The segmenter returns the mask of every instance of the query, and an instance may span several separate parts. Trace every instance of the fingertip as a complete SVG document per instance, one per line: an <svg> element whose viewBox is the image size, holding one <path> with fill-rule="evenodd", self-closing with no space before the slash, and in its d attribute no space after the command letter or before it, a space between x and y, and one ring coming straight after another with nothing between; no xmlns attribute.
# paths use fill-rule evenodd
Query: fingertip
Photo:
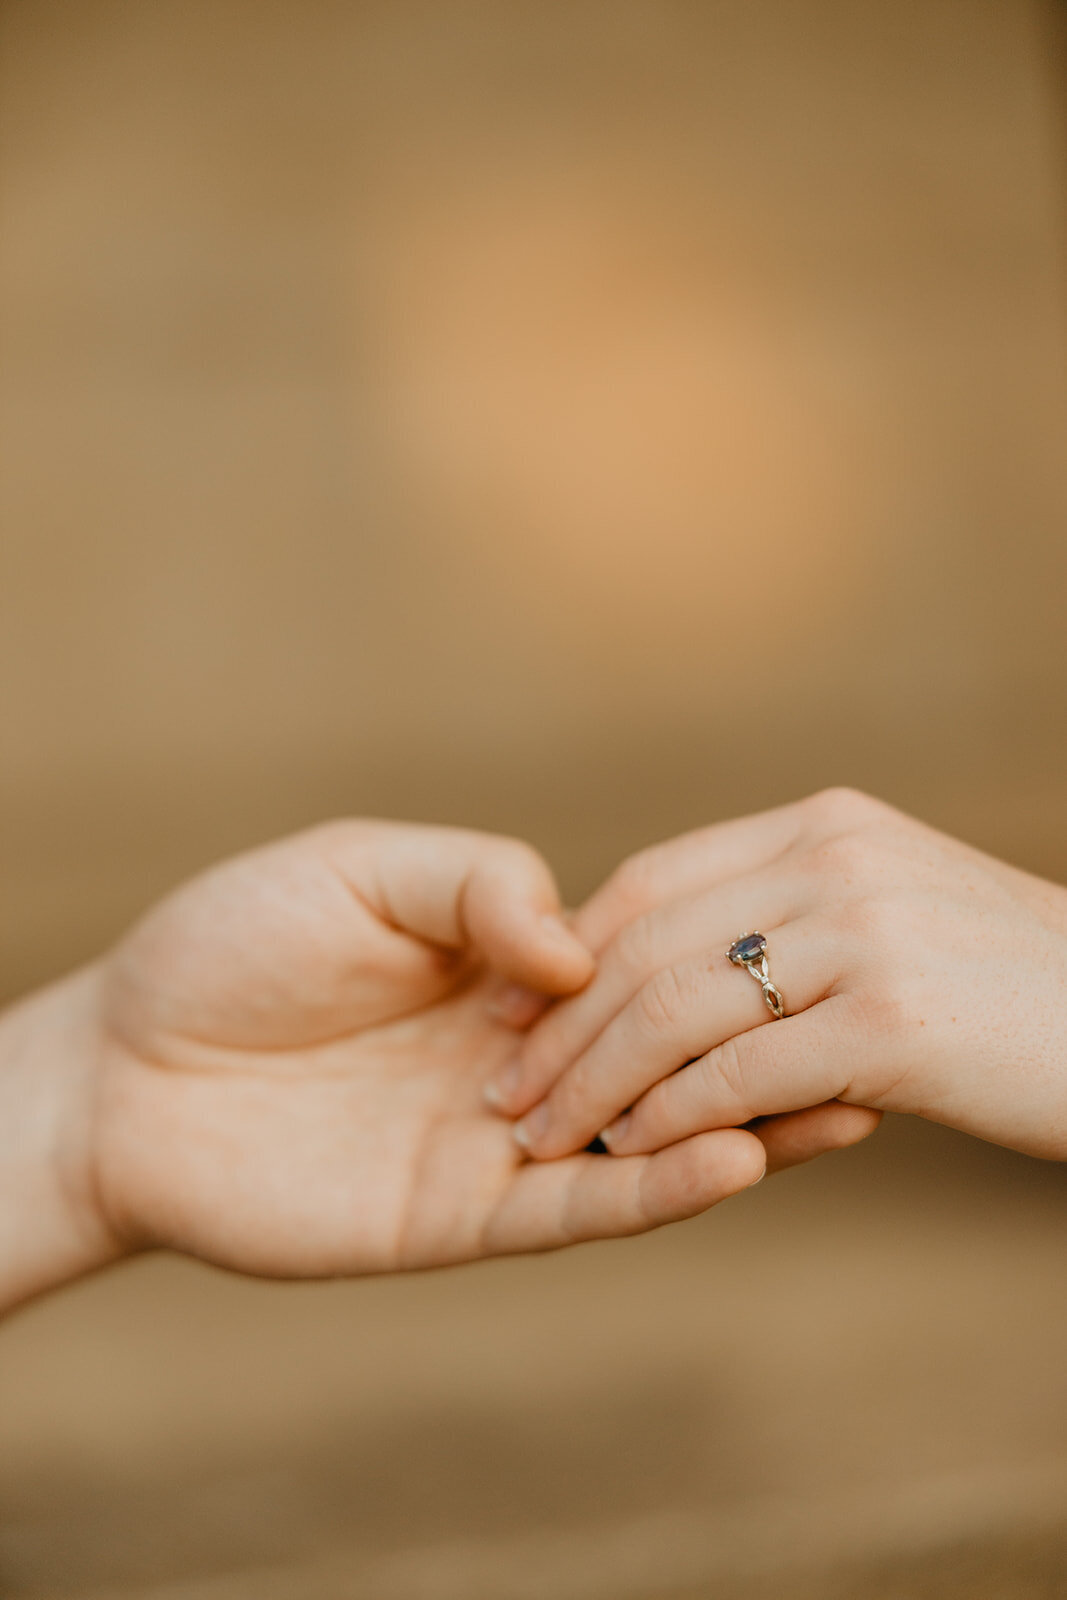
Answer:
<svg viewBox="0 0 1067 1600"><path fill-rule="evenodd" d="M785 1113L758 1120L751 1128L767 1150L768 1170L774 1172L805 1163L817 1157L858 1144L874 1132L882 1119L882 1112L831 1100L793 1113Z"/></svg>
<svg viewBox="0 0 1067 1600"><path fill-rule="evenodd" d="M522 916L517 922L513 938L506 948L501 946L500 959L508 963L504 974L512 980L512 987L532 993L534 1000L515 1001L515 1016L521 1020L511 1025L528 1026L544 1008L546 998L570 995L585 987L595 973L595 960L588 950L567 926L562 916L555 913L534 912Z"/></svg>
<svg viewBox="0 0 1067 1600"><path fill-rule="evenodd" d="M620 1148L625 1139L626 1134L631 1124L632 1116L631 1112L624 1112L600 1132L597 1136L607 1150L613 1155L622 1153Z"/></svg>
<svg viewBox="0 0 1067 1600"><path fill-rule="evenodd" d="M461 919L469 939L498 974L515 986L549 996L570 994L583 987L592 976L596 964L588 949L568 925L554 878L545 860L531 847L514 840L498 841L490 858L471 873L462 891ZM515 1001L516 1015L524 1015L528 1007Z"/></svg>
<svg viewBox="0 0 1067 1600"><path fill-rule="evenodd" d="M726 1198L754 1186L762 1180L767 1171L767 1154L762 1142L753 1134L742 1128L730 1128L711 1131L695 1136L696 1156L709 1175L713 1176L721 1191L721 1198Z"/></svg>
<svg viewBox="0 0 1067 1600"><path fill-rule="evenodd" d="M492 1020L517 1032L525 1031L536 1021L549 1003L545 994L522 984L508 983L491 995L486 1002L486 1012Z"/></svg>
<svg viewBox="0 0 1067 1600"><path fill-rule="evenodd" d="M720 1129L699 1137L715 1140L715 1160L725 1176L737 1183L730 1193L740 1192L761 1182L767 1171L767 1154L764 1146L757 1136L742 1128Z"/></svg>
<svg viewBox="0 0 1067 1600"><path fill-rule="evenodd" d="M701 1133L647 1157L646 1183L655 1197L651 1203L662 1221L680 1220L698 1215L720 1201L742 1192L760 1182L766 1171L766 1153L759 1139L744 1129L726 1129Z"/></svg>
<svg viewBox="0 0 1067 1600"><path fill-rule="evenodd" d="M883 1114L880 1110L837 1102L840 1108L835 1118L834 1134L838 1148L847 1148L864 1140L876 1130L883 1118Z"/></svg>
<svg viewBox="0 0 1067 1600"><path fill-rule="evenodd" d="M483 1086L483 1097L487 1105L495 1112L502 1115L515 1115L513 1108L517 1089L521 1080L521 1066L519 1058L515 1056L505 1062Z"/></svg>
<svg viewBox="0 0 1067 1600"><path fill-rule="evenodd" d="M594 975L596 964L594 956L571 929L562 914L548 913L540 917L541 934L553 966L556 985L550 992L561 994L570 994L584 987Z"/></svg>

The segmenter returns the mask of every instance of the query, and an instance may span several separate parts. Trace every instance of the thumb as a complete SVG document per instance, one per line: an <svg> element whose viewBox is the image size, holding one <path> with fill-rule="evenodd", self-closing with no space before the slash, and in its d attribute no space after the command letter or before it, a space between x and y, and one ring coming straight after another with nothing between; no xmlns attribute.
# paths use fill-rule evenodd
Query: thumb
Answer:
<svg viewBox="0 0 1067 1600"><path fill-rule="evenodd" d="M505 978L547 994L568 994L582 987L594 973L594 958L564 922L558 889L549 866L533 847L514 839L466 830L382 822L354 825L353 852L342 851L340 864L354 886L380 916L399 929L424 941L458 951L469 948Z"/></svg>

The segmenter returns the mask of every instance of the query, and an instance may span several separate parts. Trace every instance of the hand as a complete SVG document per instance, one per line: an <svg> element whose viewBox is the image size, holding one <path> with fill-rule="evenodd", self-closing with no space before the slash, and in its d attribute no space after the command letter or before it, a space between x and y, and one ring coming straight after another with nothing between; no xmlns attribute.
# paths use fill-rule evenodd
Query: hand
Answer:
<svg viewBox="0 0 1067 1600"><path fill-rule="evenodd" d="M648 1153L695 1134L807 1108L806 1118L868 1117L887 1110L917 1114L1035 1155L1067 1159L1067 893L939 834L879 802L849 791L828 791L792 806L698 832L646 851L625 864L576 917L574 928L600 957L598 976L582 994L555 1007L539 1022L489 1089L501 1109L524 1118L516 1131L520 1143L538 1158L563 1156L598 1132L614 1154ZM773 1021L756 983L723 955L735 936L756 929L768 935L771 976L785 997L787 1017Z"/></svg>
<svg viewBox="0 0 1067 1600"><path fill-rule="evenodd" d="M760 1178L763 1147L744 1131L704 1135L664 1154L617 1163L586 1153L548 1168L525 1162L505 1126L482 1103L484 1080L511 1048L511 1035L489 1015L490 970L550 994L572 992L591 976L592 958L561 921L555 885L541 858L525 845L471 833L376 823L338 823L229 862L185 887L155 910L100 967L76 981L81 1049L94 1065L76 1105L92 1107L84 1140L64 1129L65 1192L91 1197L98 1222L120 1249L166 1246L248 1273L304 1277L427 1267L505 1252L544 1249L587 1238L636 1232L701 1210ZM84 1145L84 1173L71 1158Z"/></svg>

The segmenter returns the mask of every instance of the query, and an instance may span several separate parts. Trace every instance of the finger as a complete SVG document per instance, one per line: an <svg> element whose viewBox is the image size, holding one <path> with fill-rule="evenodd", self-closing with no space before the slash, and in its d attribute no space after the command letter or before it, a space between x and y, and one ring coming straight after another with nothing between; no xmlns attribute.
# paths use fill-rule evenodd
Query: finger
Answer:
<svg viewBox="0 0 1067 1600"><path fill-rule="evenodd" d="M836 994L795 1016L729 1038L667 1080L657 1083L600 1136L613 1154L645 1153L687 1138L700 1131L744 1124L752 1119L816 1106L846 1094L868 1046L849 995Z"/></svg>
<svg viewBox="0 0 1067 1600"><path fill-rule="evenodd" d="M601 954L624 927L649 909L757 868L761 864L777 862L803 839L814 842L870 821L873 813L882 814L888 809L869 797L848 789L828 789L782 807L700 829L645 849L626 860L571 918L571 925L594 955ZM519 1033L527 1030L547 1011L549 1002L538 993L515 991L492 1005L494 1017Z"/></svg>
<svg viewBox="0 0 1067 1600"><path fill-rule="evenodd" d="M553 997L523 984L507 983L501 981L491 986L486 1003L487 1014L496 1022L516 1032L527 1031L553 1003ZM564 912L564 919L569 926L573 919L573 912Z"/></svg>
<svg viewBox="0 0 1067 1600"><path fill-rule="evenodd" d="M550 1008L552 1001L542 993L524 985L509 983L498 986L490 995L486 1003L486 1010L493 1020L518 1033L526 1031Z"/></svg>
<svg viewBox="0 0 1067 1600"><path fill-rule="evenodd" d="M570 919L572 928L595 956L603 952L627 925L651 909L781 859L803 836L819 837L833 832L836 824L853 819L873 802L848 790L829 790L779 808L699 829L640 851L625 861ZM516 988L490 1002L494 1018L517 1032L528 1031L549 1008L543 994Z"/></svg>
<svg viewBox="0 0 1067 1600"><path fill-rule="evenodd" d="M465 830L386 823L339 825L333 856L353 888L385 921L417 938L451 950L472 949L505 978L550 994L570 993L589 980L594 964L591 955L564 921L558 889L548 865L534 848L517 840Z"/></svg>
<svg viewBox="0 0 1067 1600"><path fill-rule="evenodd" d="M738 933L756 927L775 927L798 915L806 895L803 881L774 867L719 885L716 889L656 909L626 926L602 954L595 978L581 993L552 1009L493 1078L485 1093L491 1106L517 1117L538 1102L655 973L697 953L708 963L723 953Z"/></svg>
<svg viewBox="0 0 1067 1600"><path fill-rule="evenodd" d="M720 949L661 968L638 992L514 1130L521 1147L538 1158L554 1158L584 1146L653 1085L734 1036L772 1021L759 986L744 970L731 964ZM768 935L771 976L781 987L788 1010L803 1010L828 993L838 977L839 936L828 921L811 915L787 924ZM757 1113L754 1108L728 1120L737 1125ZM771 1106L767 1111L795 1109L793 1105ZM642 1148L659 1148L666 1139Z"/></svg>
<svg viewBox="0 0 1067 1600"><path fill-rule="evenodd" d="M767 1172L773 1173L807 1162L821 1155L851 1146L870 1136L879 1125L883 1113L862 1106L850 1105L834 1100L798 1111L756 1120L746 1126L763 1142L767 1155Z"/></svg>
<svg viewBox="0 0 1067 1600"><path fill-rule="evenodd" d="M653 1155L618 1160L587 1154L552 1163L529 1163L522 1167L484 1236L485 1253L499 1254L552 1249L584 1241L635 1234L695 1215L759 1181L765 1169L766 1155L759 1139L742 1129L731 1129L703 1135Z"/></svg>
<svg viewBox="0 0 1067 1600"><path fill-rule="evenodd" d="M774 861L796 843L810 824L810 801L801 802L705 827L643 850L625 861L574 915L574 930L593 953L600 954L625 925L657 906L689 896L729 879L756 871Z"/></svg>

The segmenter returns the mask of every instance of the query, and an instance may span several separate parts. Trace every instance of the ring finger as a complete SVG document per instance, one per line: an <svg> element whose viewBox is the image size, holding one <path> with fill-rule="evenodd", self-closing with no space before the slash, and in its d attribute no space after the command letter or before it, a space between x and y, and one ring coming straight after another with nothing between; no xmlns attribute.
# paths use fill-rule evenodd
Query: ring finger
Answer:
<svg viewBox="0 0 1067 1600"><path fill-rule="evenodd" d="M800 881L771 870L733 879L708 892L694 895L637 918L620 932L604 955L594 980L581 993L556 1005L519 1047L514 1057L504 1064L486 1092L490 1104L507 1115L519 1116L533 1107L655 973L691 955L724 950L737 933L743 918L758 915L760 927L774 927L798 915L809 896Z"/></svg>
<svg viewBox="0 0 1067 1600"><path fill-rule="evenodd" d="M870 1045L850 995L835 993L775 1028L750 1030L722 1042L669 1078L655 1083L633 1106L600 1134L611 1155L628 1155L665 1148L699 1131L746 1123L763 1116L779 1122L782 1114L815 1106L836 1116L857 1109L853 1106L820 1104L846 1095Z"/></svg>
<svg viewBox="0 0 1067 1600"><path fill-rule="evenodd" d="M757 983L720 953L707 953L687 957L654 973L559 1079L546 1097L516 1127L515 1135L521 1146L538 1159L554 1158L580 1149L653 1086L726 1041L772 1020ZM840 974L840 943L831 922L813 914L785 924L768 935L771 978L780 986L790 1013L807 1010L831 991ZM740 1102L732 1108L727 1094L716 1108L722 1124L747 1121L754 1113Z"/></svg>

